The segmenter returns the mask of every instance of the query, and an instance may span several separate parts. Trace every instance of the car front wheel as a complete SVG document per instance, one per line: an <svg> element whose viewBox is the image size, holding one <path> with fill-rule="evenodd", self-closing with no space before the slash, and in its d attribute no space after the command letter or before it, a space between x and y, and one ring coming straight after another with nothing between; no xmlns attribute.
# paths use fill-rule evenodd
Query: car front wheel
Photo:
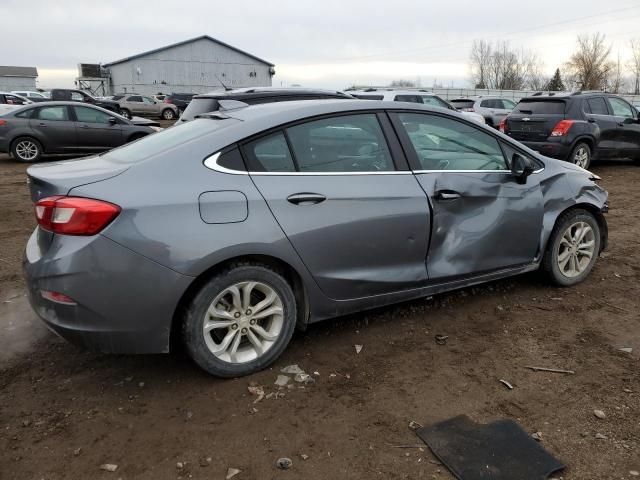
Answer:
<svg viewBox="0 0 640 480"><path fill-rule="evenodd" d="M591 158L591 150L588 144L583 142L579 142L574 148L570 156L570 161L576 165L585 169L586 169L590 166Z"/></svg>
<svg viewBox="0 0 640 480"><path fill-rule="evenodd" d="M595 264L600 251L601 233L597 219L589 212L581 209L575 209L562 214L558 220L552 232L543 262L544 268L555 283L561 286L571 286L581 282L588 276Z"/></svg>
<svg viewBox="0 0 640 480"><path fill-rule="evenodd" d="M162 111L162 118L166 120L171 120L175 118L175 114L173 110L168 108Z"/></svg>
<svg viewBox="0 0 640 480"><path fill-rule="evenodd" d="M296 305L293 291L283 276L271 269L258 264L239 263L216 275L196 294L185 314L183 322L183 337L188 353L199 366L212 375L229 378L251 374L265 368L275 361L287 346L293 334L296 320Z"/></svg>

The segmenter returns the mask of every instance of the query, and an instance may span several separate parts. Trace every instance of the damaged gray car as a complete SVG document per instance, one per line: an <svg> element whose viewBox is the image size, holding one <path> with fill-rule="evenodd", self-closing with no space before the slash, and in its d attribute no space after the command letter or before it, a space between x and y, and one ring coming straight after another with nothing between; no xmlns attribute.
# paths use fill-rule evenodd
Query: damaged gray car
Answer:
<svg viewBox="0 0 640 480"><path fill-rule="evenodd" d="M607 240L608 193L596 183L599 177L577 166L542 156L498 132L447 110L414 104L375 101L321 100L247 106L240 102L221 102L220 110L93 158L30 167L28 172L38 225L26 247L24 266L31 305L49 327L72 342L105 353L164 353L180 341L198 365L221 378L245 375L267 367L282 353L296 329L326 319L544 268L553 284L572 286L587 278Z"/></svg>

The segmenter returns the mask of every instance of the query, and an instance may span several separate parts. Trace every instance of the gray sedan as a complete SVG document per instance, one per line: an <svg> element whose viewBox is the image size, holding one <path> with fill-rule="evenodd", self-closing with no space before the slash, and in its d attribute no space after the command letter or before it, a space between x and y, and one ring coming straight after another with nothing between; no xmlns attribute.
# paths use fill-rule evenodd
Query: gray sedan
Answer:
<svg viewBox="0 0 640 480"><path fill-rule="evenodd" d="M222 109L95 158L30 167L28 173L39 225L28 242L24 264L30 300L35 311L52 329L73 342L103 352L136 353L168 352L173 340L180 339L195 362L211 374L231 378L266 368L282 353L296 329L321 320L544 268L555 285L570 286L586 279L607 242L607 192L597 184L598 177L574 165L543 157L500 133L455 113L416 104L374 101L326 100L274 103L248 107L238 102L221 102Z"/></svg>
<svg viewBox="0 0 640 480"><path fill-rule="evenodd" d="M157 126L139 125L112 112L99 107L71 102L46 102L21 107L5 112L0 111L0 152L9 152L17 160L25 162L37 162L44 154L62 154L71 155L101 152L140 138L158 130ZM151 121L139 119L146 123Z"/></svg>
<svg viewBox="0 0 640 480"><path fill-rule="evenodd" d="M178 109L175 105L156 101L149 97L134 94L125 96L116 101L119 103L122 115L129 119L134 115L154 117L159 117L168 120L176 119L179 115Z"/></svg>

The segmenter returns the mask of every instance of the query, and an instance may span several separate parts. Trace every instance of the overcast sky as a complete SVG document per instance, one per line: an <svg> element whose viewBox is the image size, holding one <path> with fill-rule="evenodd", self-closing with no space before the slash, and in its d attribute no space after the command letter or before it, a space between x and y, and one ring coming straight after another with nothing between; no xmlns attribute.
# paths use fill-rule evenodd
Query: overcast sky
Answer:
<svg viewBox="0 0 640 480"><path fill-rule="evenodd" d="M422 85L431 86L435 80L448 86L467 86L469 81L467 60L473 39L507 40L515 47L529 49L539 56L550 74L568 58L579 33L603 32L613 47L614 56L628 57L628 40L640 36L640 0L572 0L500 1L454 0L436 2L423 0L367 1L245 0L241 2L225 2L206 0L102 1L0 0L3 39L0 48L0 65L37 66L39 73L39 87L71 87L79 63L104 63L200 35L207 34L274 63L277 71L273 84L343 88L352 84L385 84L394 79L420 80Z"/></svg>

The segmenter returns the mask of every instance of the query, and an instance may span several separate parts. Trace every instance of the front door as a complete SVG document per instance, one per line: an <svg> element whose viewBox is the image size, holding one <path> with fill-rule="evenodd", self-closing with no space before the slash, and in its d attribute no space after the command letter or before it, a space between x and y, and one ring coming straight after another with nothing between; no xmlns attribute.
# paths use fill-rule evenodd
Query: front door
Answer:
<svg viewBox="0 0 640 480"><path fill-rule="evenodd" d="M615 97L608 97L607 100L617 124L617 132L616 139L620 157L627 157L636 159L640 158L640 125L638 122L638 115L635 109L623 99Z"/></svg>
<svg viewBox="0 0 640 480"><path fill-rule="evenodd" d="M611 114L604 97L594 97L586 99L584 106L585 114L588 121L598 125L600 133L600 137L595 153L598 158L607 158L619 156L618 143L617 137L618 133L618 122L615 117Z"/></svg>
<svg viewBox="0 0 640 480"><path fill-rule="evenodd" d="M429 281L435 283L533 263L539 251L543 214L543 201L540 186L533 174L524 185L517 183L511 174L506 160L516 152L506 144L502 146L496 137L481 129L464 122L433 114L397 112L391 115L410 156L418 180L431 201L433 212L432 232L427 260Z"/></svg>
<svg viewBox="0 0 640 480"><path fill-rule="evenodd" d="M77 145L79 150L91 152L92 151L102 151L110 149L123 144L121 127L117 120L113 123L110 118L115 118L103 111L96 108L85 106L74 106L73 109L75 113L77 138Z"/></svg>
<svg viewBox="0 0 640 480"><path fill-rule="evenodd" d="M45 152L50 153L68 153L76 151L76 133L75 124L70 115L70 107L63 105L39 107L29 122L31 128L43 145Z"/></svg>
<svg viewBox="0 0 640 480"><path fill-rule="evenodd" d="M323 292L330 298L343 300L370 296L399 291L424 285L427 279L425 261L430 229L430 211L427 198L413 174L405 168L400 171L397 166L400 146L389 148L380 121L389 122L374 113L360 113L312 120L264 136L242 146L253 180L267 202L276 219Z"/></svg>

